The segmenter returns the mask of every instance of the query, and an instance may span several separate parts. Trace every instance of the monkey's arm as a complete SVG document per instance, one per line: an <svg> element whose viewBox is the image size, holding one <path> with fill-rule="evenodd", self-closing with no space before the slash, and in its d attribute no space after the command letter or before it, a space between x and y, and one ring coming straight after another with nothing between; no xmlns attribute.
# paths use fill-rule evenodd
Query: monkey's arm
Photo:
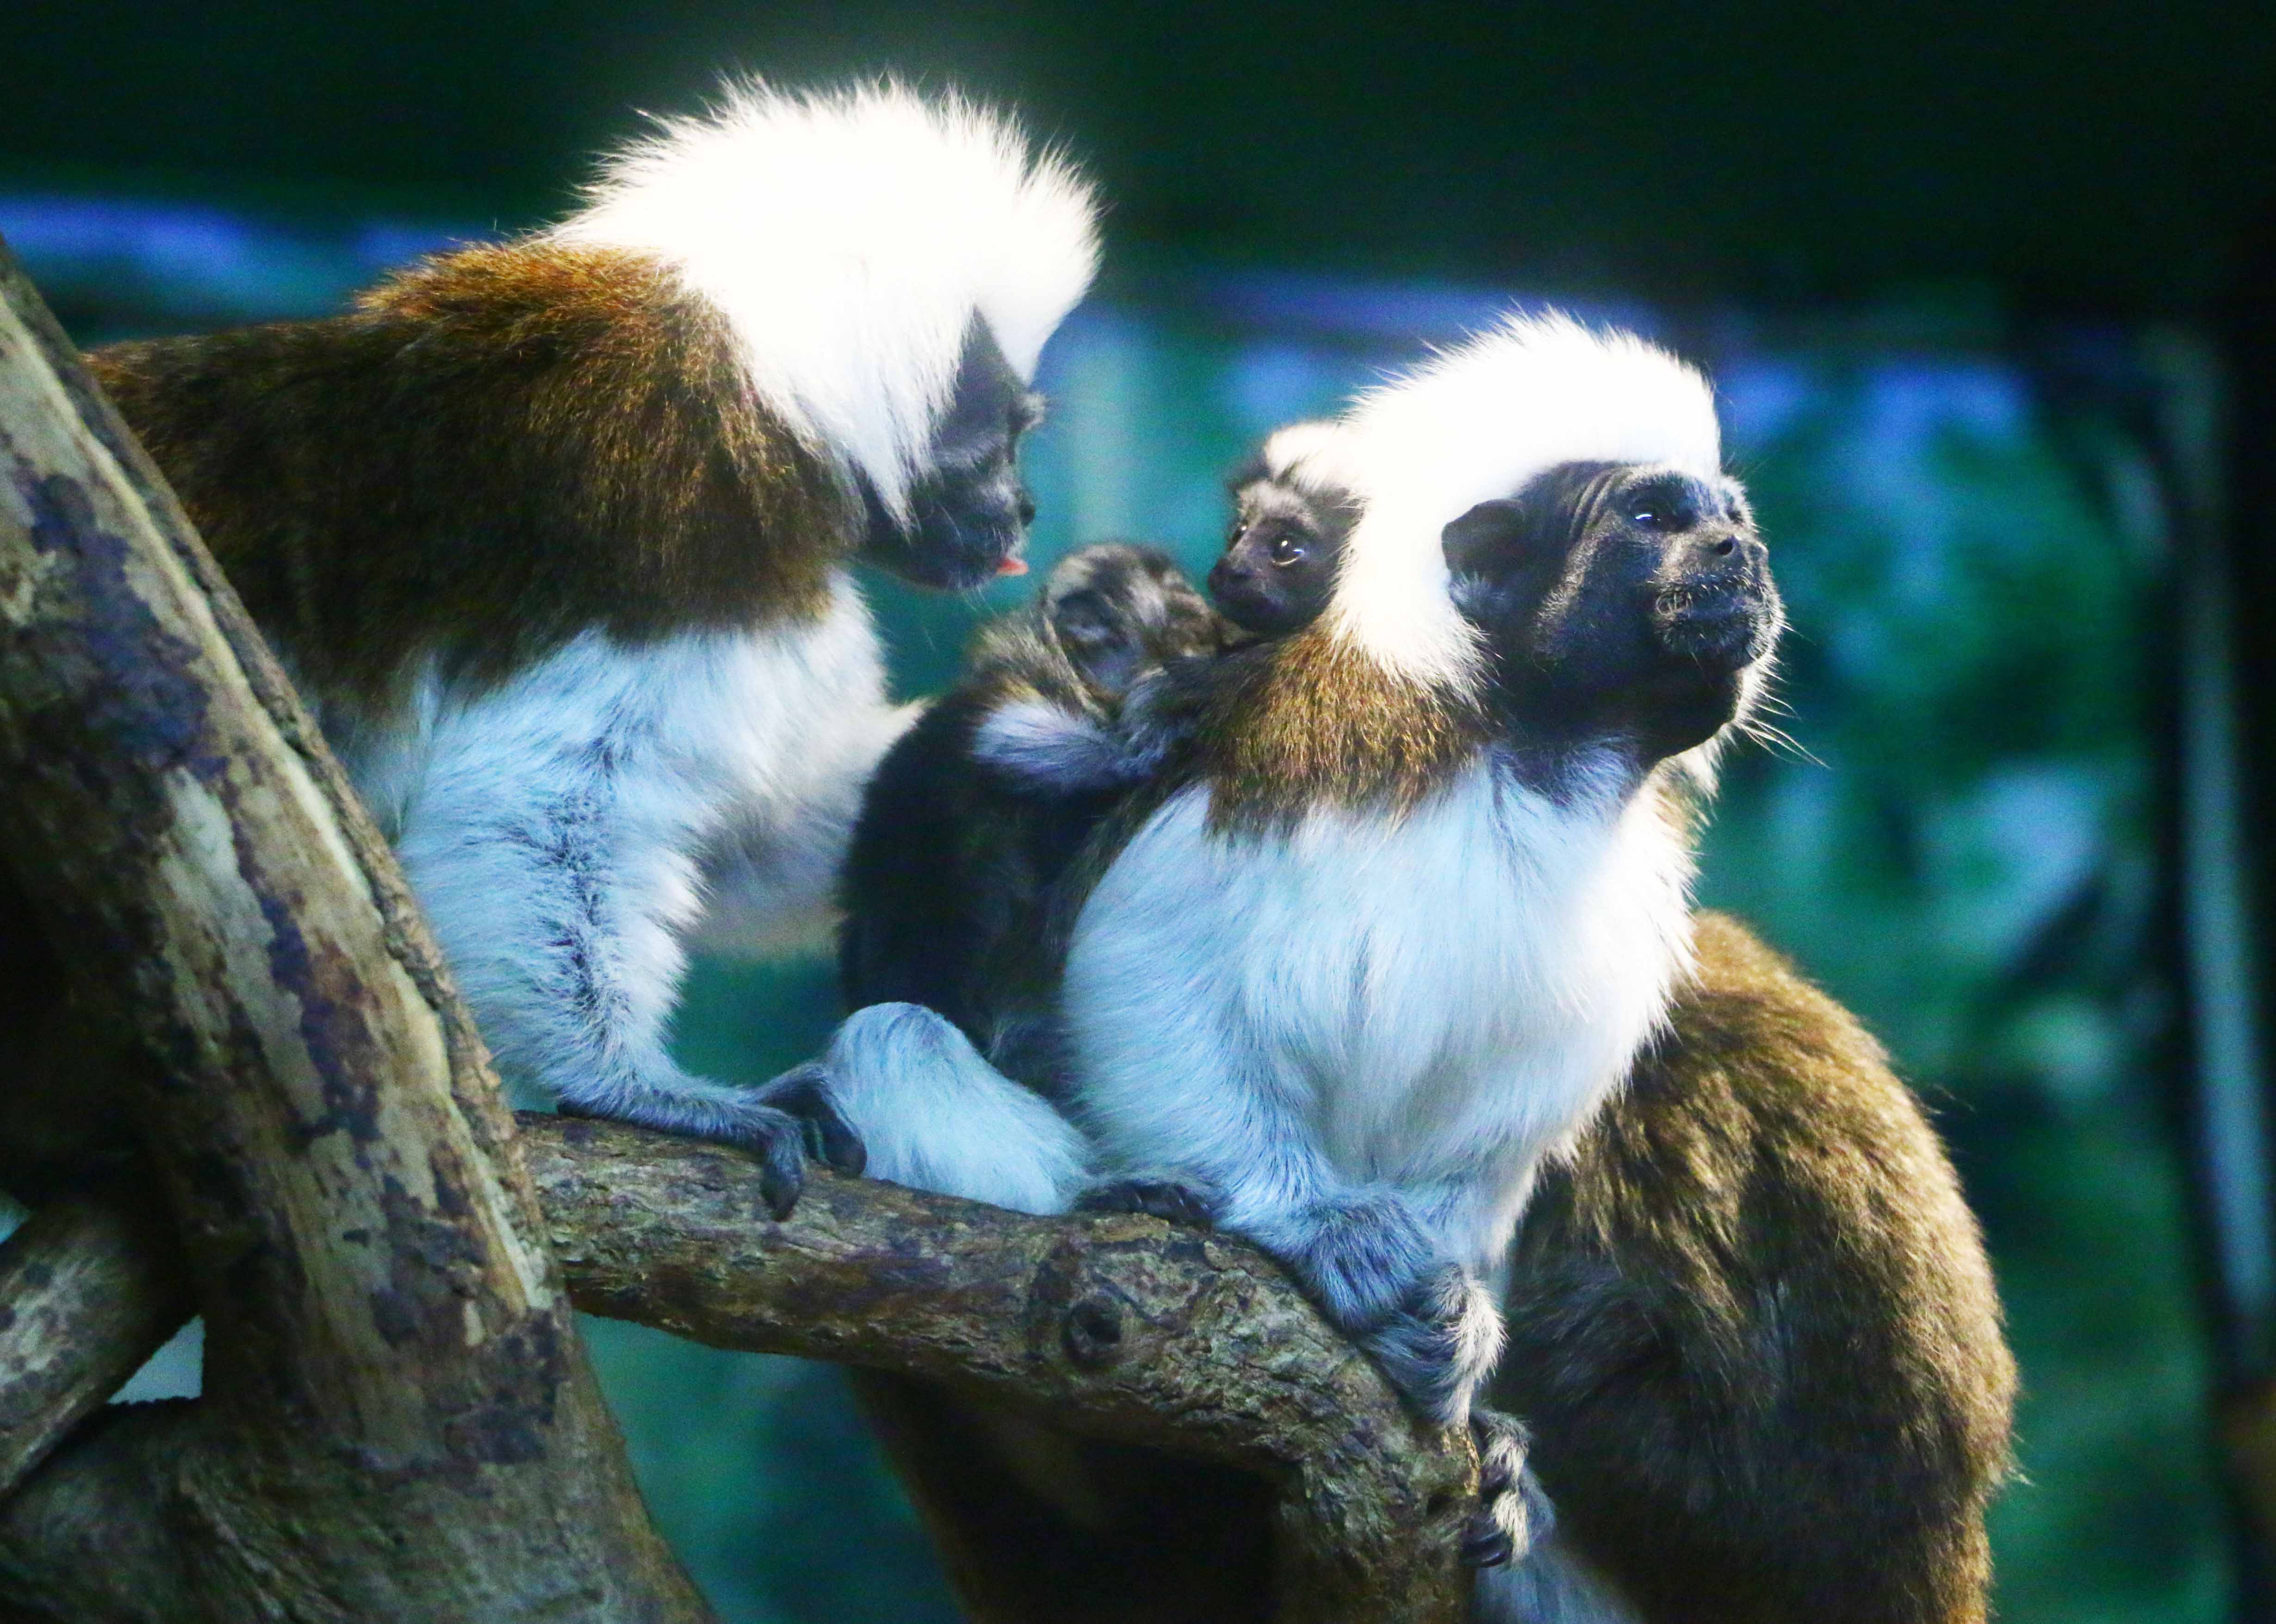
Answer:
<svg viewBox="0 0 2276 1624"><path fill-rule="evenodd" d="M710 647L689 645L662 672L664 650L633 656L591 633L511 683L446 708L431 741L429 769L405 808L398 854L506 1078L556 1096L565 1109L744 1146L765 1163L769 1197L784 1212L796 1196L809 1142L841 1170L860 1171L859 1144L815 1090L793 1084L761 1091L733 1089L687 1074L666 1053L663 1031L684 962L679 937L698 910L698 853L733 798L711 762L681 755L668 727L641 710L644 690L659 683L684 702L708 677L732 691L742 686Z"/></svg>
<svg viewBox="0 0 2276 1624"><path fill-rule="evenodd" d="M1136 681L1115 714L1105 715L1040 691L1004 702L989 711L975 730L972 747L975 758L1025 793L1066 796L1128 791L1157 777L1193 734L1198 717L1198 688L1172 672L1157 671Z"/></svg>
<svg viewBox="0 0 2276 1624"><path fill-rule="evenodd" d="M1331 1163L1301 1112L1306 1085L1290 1073L1285 1051L1254 1031L1210 988L1189 983L1147 987L1151 1021L1098 1021L1077 1044L1083 1061L1074 1085L1079 1113L1123 1151L1117 1182L1143 1192L1185 1186L1220 1227L1247 1236L1289 1269L1330 1320L1364 1347L1422 1413L1458 1423L1500 1347L1499 1318L1484 1288L1468 1275L1452 1237L1460 1228L1430 1191L1352 1180ZM1081 972L1096 988L1096 960Z"/></svg>
<svg viewBox="0 0 2276 1624"><path fill-rule="evenodd" d="M254 617L322 695L368 699L398 678L410 654L431 648L478 672L499 674L548 651L590 624L634 641L684 627L813 614L827 603L830 565L846 550L859 506L831 467L793 436L753 393L725 317L683 289L664 261L633 252L534 239L459 251L399 274L342 317L111 346L90 358L98 377L166 475Z"/></svg>

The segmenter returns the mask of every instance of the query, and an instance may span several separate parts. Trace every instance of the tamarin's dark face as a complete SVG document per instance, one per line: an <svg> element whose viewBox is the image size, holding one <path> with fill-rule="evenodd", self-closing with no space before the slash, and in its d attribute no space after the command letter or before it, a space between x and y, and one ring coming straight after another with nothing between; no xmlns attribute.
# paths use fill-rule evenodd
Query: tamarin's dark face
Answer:
<svg viewBox="0 0 2276 1624"><path fill-rule="evenodd" d="M1322 613L1332 591L1336 565L1352 520L1346 504L1255 469L1235 479L1236 513L1225 552L1208 575L1208 588L1226 618L1245 630L1262 636L1277 636L1300 629Z"/></svg>
<svg viewBox="0 0 2276 1624"><path fill-rule="evenodd" d="M1089 683L1106 699L1119 699L1140 675L1174 659L1215 654L1222 646L1225 626L1172 559L1155 549L1103 543L1072 553L1052 570L1043 593L1043 616L1054 638Z"/></svg>
<svg viewBox="0 0 2276 1624"><path fill-rule="evenodd" d="M1627 744L1645 767L1703 742L1739 714L1749 694L1748 672L1770 655L1782 624L1782 609L1750 511L1737 484L1626 464L1574 463L1545 472L1512 499L1484 502L1445 527L1443 541L1457 605L1483 632L1496 664L1493 700L1521 739L1550 746L1615 740Z"/></svg>
<svg viewBox="0 0 2276 1624"><path fill-rule="evenodd" d="M936 427L929 466L911 488L908 522L898 521L864 483L868 516L862 557L919 585L953 590L976 587L1000 574L1020 573L1018 557L1036 508L1018 469L1020 437L1042 419L1042 399L1014 374L984 323L975 319L965 347L950 403Z"/></svg>

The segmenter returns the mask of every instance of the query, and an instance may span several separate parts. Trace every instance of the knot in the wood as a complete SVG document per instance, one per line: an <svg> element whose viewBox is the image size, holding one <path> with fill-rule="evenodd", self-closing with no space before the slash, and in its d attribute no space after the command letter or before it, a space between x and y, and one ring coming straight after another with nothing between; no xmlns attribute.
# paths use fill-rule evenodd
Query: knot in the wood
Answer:
<svg viewBox="0 0 2276 1624"><path fill-rule="evenodd" d="M1067 1310L1063 1327L1063 1340L1068 1355L1078 1367L1093 1370L1107 1367L1119 1359L1124 1350L1122 1314L1118 1304L1103 1294L1090 1294L1077 1301Z"/></svg>

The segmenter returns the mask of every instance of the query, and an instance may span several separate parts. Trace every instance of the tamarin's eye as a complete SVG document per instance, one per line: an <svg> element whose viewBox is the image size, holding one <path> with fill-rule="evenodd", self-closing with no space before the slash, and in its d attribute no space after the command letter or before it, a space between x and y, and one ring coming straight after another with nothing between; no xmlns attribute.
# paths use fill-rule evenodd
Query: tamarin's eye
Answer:
<svg viewBox="0 0 2276 1624"><path fill-rule="evenodd" d="M1683 516L1678 510L1660 506L1645 506L1634 511L1630 515L1631 521L1641 527L1662 531L1673 531L1683 527Z"/></svg>
<svg viewBox="0 0 2276 1624"><path fill-rule="evenodd" d="M1274 540L1270 555L1276 565L1285 565L1294 564L1305 557L1306 550L1300 541L1291 536L1283 536Z"/></svg>
<svg viewBox="0 0 2276 1624"><path fill-rule="evenodd" d="M1228 534L1226 543L1227 547L1239 543L1248 532L1249 527L1247 520L1240 520L1233 523Z"/></svg>

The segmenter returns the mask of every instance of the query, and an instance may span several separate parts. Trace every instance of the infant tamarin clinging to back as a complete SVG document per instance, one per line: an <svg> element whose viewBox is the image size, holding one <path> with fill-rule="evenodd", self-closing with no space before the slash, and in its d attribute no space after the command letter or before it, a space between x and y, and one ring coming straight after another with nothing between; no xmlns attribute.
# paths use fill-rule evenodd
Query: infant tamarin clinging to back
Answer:
<svg viewBox="0 0 2276 1624"><path fill-rule="evenodd" d="M1040 1084L1056 1074L1050 976L1040 973L1034 943L1054 887L1134 775L1142 752L1119 730L1121 703L1133 684L1172 662L1216 655L1233 634L1170 558L1153 549L1107 543L1077 550L1051 569L1031 607L990 623L975 637L963 681L929 710L886 757L866 792L865 810L847 854L843 888L861 905L848 913L838 939L841 983L852 1007L892 1002L924 1006L987 1042L1002 1070Z"/></svg>

